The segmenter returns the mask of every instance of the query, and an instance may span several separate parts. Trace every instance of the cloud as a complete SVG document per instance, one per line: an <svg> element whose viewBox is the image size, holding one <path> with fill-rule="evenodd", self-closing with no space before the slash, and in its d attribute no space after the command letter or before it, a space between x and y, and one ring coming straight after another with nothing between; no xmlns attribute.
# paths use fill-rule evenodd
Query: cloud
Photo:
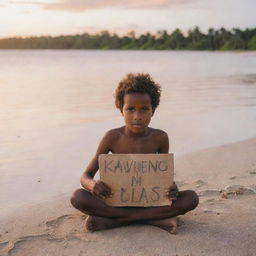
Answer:
<svg viewBox="0 0 256 256"><path fill-rule="evenodd" d="M128 35L126 34L132 31L136 31L136 34L142 34L148 32L148 30L147 30L141 26L140 26L136 24L128 24L124 26L114 26L111 28L107 29L108 32L112 34L115 33L119 35ZM93 34L101 32L106 30L106 27L104 26L79 26L78 29L84 33L88 33Z"/></svg>
<svg viewBox="0 0 256 256"><path fill-rule="evenodd" d="M21 4L26 5L32 5L30 4L34 5L38 5L36 4L42 5L45 3L38 1L27 1L13 0L9 0L8 3L11 4L19 4L23 5Z"/></svg>
<svg viewBox="0 0 256 256"><path fill-rule="evenodd" d="M193 5L203 0L56 0L51 2L29 1L23 1L13 0L8 3L17 4L30 4L39 5L43 8L49 10L54 10L74 12L80 12L91 9L113 8L136 9L149 9L158 8L175 7L187 5Z"/></svg>

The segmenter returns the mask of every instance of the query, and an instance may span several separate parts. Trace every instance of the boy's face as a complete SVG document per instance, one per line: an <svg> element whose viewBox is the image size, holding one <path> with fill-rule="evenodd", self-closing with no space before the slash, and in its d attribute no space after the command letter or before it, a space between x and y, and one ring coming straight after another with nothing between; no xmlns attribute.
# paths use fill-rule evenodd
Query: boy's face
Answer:
<svg viewBox="0 0 256 256"><path fill-rule="evenodd" d="M122 111L122 113L127 128L134 133L141 133L145 131L149 124L153 113L150 96L148 94L136 93L131 93L129 94L125 94L124 99L124 103Z"/></svg>

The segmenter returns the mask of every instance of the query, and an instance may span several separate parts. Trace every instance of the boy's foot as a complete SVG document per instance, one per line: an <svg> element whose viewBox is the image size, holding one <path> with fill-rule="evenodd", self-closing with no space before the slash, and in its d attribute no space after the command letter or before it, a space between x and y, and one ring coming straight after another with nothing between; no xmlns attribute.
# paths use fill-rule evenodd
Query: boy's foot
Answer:
<svg viewBox="0 0 256 256"><path fill-rule="evenodd" d="M116 219L100 217L96 216L88 216L85 221L85 226L86 230L91 232L96 231L114 228L120 226L125 225L125 222L120 222L120 220ZM147 221L144 223L151 225L156 226L167 231L172 234L177 234L177 220L174 216L173 218L169 218L157 220L153 220Z"/></svg>
<svg viewBox="0 0 256 256"><path fill-rule="evenodd" d="M101 230L110 229L116 227L121 226L121 223L117 219L107 218L95 216L88 216L85 221L85 226L86 230L91 232Z"/></svg>
<svg viewBox="0 0 256 256"><path fill-rule="evenodd" d="M157 220L151 220L146 222L146 223L151 225L156 226L167 231L172 234L177 234L177 220L174 216L173 218L169 218Z"/></svg>

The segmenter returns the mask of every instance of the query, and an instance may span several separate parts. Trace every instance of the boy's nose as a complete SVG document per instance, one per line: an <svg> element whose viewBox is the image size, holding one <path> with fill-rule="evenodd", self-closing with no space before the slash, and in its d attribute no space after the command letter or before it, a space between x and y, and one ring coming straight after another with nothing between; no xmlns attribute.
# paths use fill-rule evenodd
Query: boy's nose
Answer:
<svg viewBox="0 0 256 256"><path fill-rule="evenodd" d="M140 113L139 112L135 112L134 116L134 120L141 120L142 118Z"/></svg>

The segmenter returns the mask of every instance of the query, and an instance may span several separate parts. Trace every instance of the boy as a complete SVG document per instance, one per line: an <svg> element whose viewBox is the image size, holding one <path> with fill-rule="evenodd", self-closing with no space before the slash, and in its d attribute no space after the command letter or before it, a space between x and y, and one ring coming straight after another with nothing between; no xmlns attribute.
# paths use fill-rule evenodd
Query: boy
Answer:
<svg viewBox="0 0 256 256"><path fill-rule="evenodd" d="M183 214L196 208L199 202L197 194L191 190L179 191L175 183L170 187L166 195L172 202L171 206L147 207L113 207L106 204L103 200L111 195L111 189L100 180L96 181L92 179L98 170L98 158L99 154L116 153L168 153L169 148L168 135L162 130L150 128L148 126L157 106L159 105L161 89L159 85L154 82L148 74L130 74L120 82L115 95L115 99L116 107L119 108L125 122L125 126L108 131L99 144L96 154L81 177L81 184L84 189L79 189L74 192L71 198L71 202L73 206L84 213L89 215L86 220L85 225L88 231L108 229L133 223L140 223L153 225L168 231L172 234L176 234L177 230L177 222L175 216Z"/></svg>

